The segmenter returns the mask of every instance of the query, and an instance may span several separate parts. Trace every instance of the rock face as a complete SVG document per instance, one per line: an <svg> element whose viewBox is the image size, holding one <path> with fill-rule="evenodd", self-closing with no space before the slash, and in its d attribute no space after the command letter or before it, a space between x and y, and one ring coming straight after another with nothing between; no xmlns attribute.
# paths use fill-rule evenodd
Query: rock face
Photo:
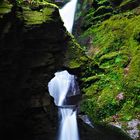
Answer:
<svg viewBox="0 0 140 140"><path fill-rule="evenodd" d="M80 140L94 140L92 139L97 140L132 140L132 139L122 132L120 129L113 126L108 126L104 124L93 124L93 127L89 126L90 125L84 124L79 118L78 120L79 134Z"/></svg>
<svg viewBox="0 0 140 140"><path fill-rule="evenodd" d="M139 0L89 0L81 1L79 0L77 8L77 13L76 13L74 29L74 34L78 36L81 32L87 29L93 25L99 24L103 21L110 18L112 15L123 12L134 9L135 8L139 6Z"/></svg>
<svg viewBox="0 0 140 140"><path fill-rule="evenodd" d="M57 126L56 108L55 108L52 100L48 94L47 83L52 77L54 72L60 69L64 66L69 66L68 59L73 57L67 55L66 58L68 44L73 51L77 45L74 41L73 37L69 35L64 27L59 14L58 9L55 5L47 3L24 4L22 6L12 5L7 2L5 2L0 5L0 61L0 102L0 130L3 135L0 136L5 139L16 139L20 140L27 139L36 139L42 140L47 137L47 140L51 139L55 139ZM76 62L75 60L72 62Z"/></svg>
<svg viewBox="0 0 140 140"><path fill-rule="evenodd" d="M136 139L139 139L138 132L139 134L139 124L135 128L137 129L130 128L128 124L133 120L139 120L140 118L139 94L140 90L140 76L139 72L140 68L140 57L139 53L140 45L140 4L138 0L90 0L86 2L81 2L79 6L81 6L82 11L77 12L75 30L79 43L86 53L91 59L91 63L83 65L85 70L81 79L82 86L81 86L84 97L82 105L81 110L87 113L94 121L101 122L106 122L114 125L120 127L130 134L130 136Z"/></svg>

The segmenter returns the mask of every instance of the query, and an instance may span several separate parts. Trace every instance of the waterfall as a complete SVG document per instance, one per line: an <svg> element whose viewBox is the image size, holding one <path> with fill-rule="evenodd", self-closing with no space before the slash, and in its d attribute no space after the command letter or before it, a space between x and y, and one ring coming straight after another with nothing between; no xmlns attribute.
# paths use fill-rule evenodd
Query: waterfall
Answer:
<svg viewBox="0 0 140 140"><path fill-rule="evenodd" d="M59 132L60 132L58 140L79 140L78 132L77 121L76 117L77 111L76 105L78 104L79 98L78 98L80 94L78 85L76 81L76 77L75 76L70 74L65 70L66 71L57 72L55 73L55 77L48 83L48 87L50 95L54 98L55 105L56 104L59 108L60 117L61 119L60 128Z"/></svg>
<svg viewBox="0 0 140 140"><path fill-rule="evenodd" d="M58 106L59 110L60 122L59 135L58 140L79 140L78 130L77 121L77 117L76 119L77 113L77 106L78 102L80 99L80 95L78 83L76 82L76 78L75 76L70 74L65 70L66 71L57 72L56 71L55 76L53 79L52 78L48 84L48 89L50 94L54 99L55 104ZM67 30L71 33L72 31L74 19L75 12L76 8L77 0L72 0L66 4L63 8L59 10L60 14L61 17Z"/></svg>
<svg viewBox="0 0 140 140"><path fill-rule="evenodd" d="M72 0L66 4L63 8L59 10L60 15L64 23L64 25L69 32L71 33L72 31L74 20L75 13L77 2L77 0Z"/></svg>
<svg viewBox="0 0 140 140"><path fill-rule="evenodd" d="M73 108L62 108L59 110L62 118L61 123L60 129L61 129L59 137L59 140L79 140L78 131L77 124L76 115L77 111L73 111Z"/></svg>

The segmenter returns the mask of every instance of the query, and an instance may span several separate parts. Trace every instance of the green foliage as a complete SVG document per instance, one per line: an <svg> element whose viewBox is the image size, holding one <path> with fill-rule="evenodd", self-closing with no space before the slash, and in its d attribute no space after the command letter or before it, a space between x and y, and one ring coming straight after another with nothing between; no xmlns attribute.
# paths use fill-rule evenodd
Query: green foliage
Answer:
<svg viewBox="0 0 140 140"><path fill-rule="evenodd" d="M134 101L129 101L129 100L125 102L120 112L119 113L122 117L121 118L122 120L127 121L131 120L134 114L135 114L134 111Z"/></svg>
<svg viewBox="0 0 140 140"><path fill-rule="evenodd" d="M83 111L87 114L92 118L95 118L94 122L95 120L96 122L96 118L94 117L97 104L96 102L96 98L93 98L85 100L81 103L81 111Z"/></svg>
<svg viewBox="0 0 140 140"><path fill-rule="evenodd" d="M94 12L94 16L98 16L103 15L106 13L114 12L113 11L113 10L111 6L101 6Z"/></svg>
<svg viewBox="0 0 140 140"><path fill-rule="evenodd" d="M41 2L37 1L39 2L36 1L36 3L21 3L18 5L21 9L22 7L22 13L19 12L18 11L16 16L21 19L24 20L25 26L35 25L44 23L48 23L52 21L53 19L54 21L53 16L53 14L56 10L58 7L56 5L46 2Z"/></svg>
<svg viewBox="0 0 140 140"><path fill-rule="evenodd" d="M140 51L138 51L134 57L133 57L129 66L129 72L127 76L125 78L126 83L125 84L125 88L128 93L130 93L132 94L128 96L130 96L139 95L140 91L140 72L139 74L140 66L140 57L139 53Z"/></svg>
<svg viewBox="0 0 140 140"><path fill-rule="evenodd" d="M113 6L117 6L120 5L123 0L109 0L109 1Z"/></svg>
<svg viewBox="0 0 140 140"><path fill-rule="evenodd" d="M51 7L48 5L49 6L45 5L48 7L44 8L43 8L39 11L34 11L30 9L32 8L28 7L23 7L23 13L22 15L18 15L19 17L22 16L23 19L24 17L24 20L27 25L40 24L44 22L48 22L52 20L52 13L54 12L55 8L56 7Z"/></svg>
<svg viewBox="0 0 140 140"><path fill-rule="evenodd" d="M4 14L11 12L12 6L14 5L12 5L7 2L2 2L4 3L0 3L0 18L3 17Z"/></svg>
<svg viewBox="0 0 140 140"><path fill-rule="evenodd" d="M121 4L120 3L119 7L122 11L126 10L130 10L136 8L139 4L140 6L139 0L123 0Z"/></svg>
<svg viewBox="0 0 140 140"><path fill-rule="evenodd" d="M35 3L41 3L39 2L43 3L47 2L51 2L51 0L17 0L15 1L19 4L22 4L26 2L28 2L28 4Z"/></svg>
<svg viewBox="0 0 140 140"><path fill-rule="evenodd" d="M88 58L85 54L85 53L78 43L76 41L73 36L69 33L67 31L67 33L71 39L68 42L66 46L68 46L67 50L65 56L66 54L66 58L65 62L67 66L67 67L72 68L78 68L82 65L84 64L82 63L87 63L88 59Z"/></svg>
<svg viewBox="0 0 140 140"><path fill-rule="evenodd" d="M82 92L85 93L86 97L83 102L82 107L82 111L84 111L91 116L94 120L99 121L103 121L109 119L112 115L118 114L120 121L128 121L134 118L138 118L140 109L140 94L139 96L140 90L140 54L140 15L136 15L134 11L130 11L112 16L111 18L95 26L91 27L82 34L78 40L86 38L89 36L93 39L90 49L97 49L99 52L91 54L93 60L93 64L97 63L98 67L93 66L92 70L86 69L89 73L88 75L84 75L82 79L84 84L83 85ZM123 100L117 100L117 95L123 91L124 96ZM99 72L100 68L103 70ZM87 50L90 48L84 48Z"/></svg>

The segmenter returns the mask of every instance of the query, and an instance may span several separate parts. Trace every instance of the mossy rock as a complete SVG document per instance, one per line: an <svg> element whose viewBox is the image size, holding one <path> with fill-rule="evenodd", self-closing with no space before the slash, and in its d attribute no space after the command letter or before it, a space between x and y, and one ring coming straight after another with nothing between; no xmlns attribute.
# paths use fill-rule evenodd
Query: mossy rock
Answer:
<svg viewBox="0 0 140 140"><path fill-rule="evenodd" d="M67 3L71 1L69 0L55 0L55 2L53 2L61 8Z"/></svg>
<svg viewBox="0 0 140 140"><path fill-rule="evenodd" d="M99 5L102 6L108 6L109 4L108 0L97 0Z"/></svg>
<svg viewBox="0 0 140 140"><path fill-rule="evenodd" d="M106 105L110 103L114 100L115 100L115 98L118 93L118 89L116 89L114 88L116 87L112 88L107 87L105 88L101 91L99 96L97 102L100 108L101 107L102 108ZM113 91L110 90L111 88L112 90Z"/></svg>
<svg viewBox="0 0 140 140"><path fill-rule="evenodd" d="M129 56L126 54L121 53L123 52L110 52L112 53L108 53L100 57L100 59L99 59L101 67L111 66L109 67L113 66L117 66L116 65L120 67L126 67L128 65L129 61Z"/></svg>
<svg viewBox="0 0 140 140"><path fill-rule="evenodd" d="M21 19L22 20L24 20L24 23L27 25L37 25L50 22L55 19L53 19L53 13L54 15L55 11L58 11L58 7L56 5L45 2L46 3L37 3L29 5L20 5L19 7L23 8L22 9L22 13L20 12L17 13L17 17Z"/></svg>
<svg viewBox="0 0 140 140"><path fill-rule="evenodd" d="M91 26L81 35L81 39L90 37L92 44L90 49L94 48L98 49L98 52L91 55L93 59L93 63L96 62L100 68L104 70L99 75L98 70L94 73L95 67L91 68L92 69L89 74L82 78L83 82L82 92L84 93L86 98L83 99L82 108L83 111L90 115L93 120L100 121L104 121L108 120L112 121L112 116L119 113L119 120L126 124L126 122L132 119L140 117L138 112L140 109L139 103L140 81L139 73L140 67L139 56L140 44L139 40L140 26L139 22L140 20L140 16L133 11L129 11L123 13L114 15L104 21L100 22L99 19L100 24L97 24L93 26L93 22L91 22ZM118 102L116 99L117 94L122 92L124 93L124 100ZM86 47L85 43L83 47ZM84 49L88 49L88 47Z"/></svg>
<svg viewBox="0 0 140 140"><path fill-rule="evenodd" d="M119 9L122 11L131 10L139 6L140 5L139 0L122 0L124 1L120 4Z"/></svg>
<svg viewBox="0 0 140 140"><path fill-rule="evenodd" d="M46 8L44 9L43 10L39 12L37 11L25 10L23 11L23 15L25 23L29 25L36 24L42 24L44 22L48 22L53 19L51 19L52 12L54 12L54 9L50 8Z"/></svg>
<svg viewBox="0 0 140 140"><path fill-rule="evenodd" d="M133 94L137 95L137 97L140 91L140 75L139 71L140 67L140 56L139 54L135 54L137 55L132 59L130 65L129 63L128 70L129 68L127 76L125 77L126 85L125 83L127 92L131 92L130 98L131 96L135 96Z"/></svg>
<svg viewBox="0 0 140 140"><path fill-rule="evenodd" d="M134 106L135 104L133 100L131 101L129 101L129 100L125 102L121 110L121 111L118 112L119 115L123 117L120 119L124 121L128 121L132 120L133 115L135 114L134 111Z"/></svg>
<svg viewBox="0 0 140 140"><path fill-rule="evenodd" d="M101 6L94 12L94 16L100 16L106 14L104 13L109 13L113 12L113 10L111 6Z"/></svg>
<svg viewBox="0 0 140 140"><path fill-rule="evenodd" d="M0 3L0 17L2 18L4 14L7 14L11 12L13 5L7 2L2 2L4 3Z"/></svg>
<svg viewBox="0 0 140 140"><path fill-rule="evenodd" d="M98 121L110 116L116 114L117 111L120 110L121 104L119 104L115 98L118 93L119 93L118 89L107 87L105 88L101 91L96 93L95 90L97 87L94 86L96 85L92 85L92 86L85 90L88 93L86 94L88 99L84 100L83 99L83 103L81 107L81 110L85 112L95 120ZM91 96L95 95L94 96L94 97ZM89 89L89 93L88 91Z"/></svg>
<svg viewBox="0 0 140 140"><path fill-rule="evenodd" d="M67 34L68 34L70 38L70 42L69 40L67 46L68 47L66 53L65 66L73 69L76 68L80 68L80 66L84 64L84 63L89 61L89 58L86 56L84 51L76 41L73 36L68 33Z"/></svg>
<svg viewBox="0 0 140 140"><path fill-rule="evenodd" d="M120 3L124 0L108 0L111 4L114 8L115 7L119 5L120 5Z"/></svg>
<svg viewBox="0 0 140 140"><path fill-rule="evenodd" d="M94 25L99 24L103 21L111 17L112 15L112 13L105 13L105 14L98 16L94 17L93 15L93 17L88 19L88 17L85 17L84 20L83 24L81 28L84 30L89 28Z"/></svg>
<svg viewBox="0 0 140 140"><path fill-rule="evenodd" d="M102 6L108 6L109 4L108 0L94 0L93 2L93 6L96 5L97 7L97 8L94 9L97 9L98 7Z"/></svg>
<svg viewBox="0 0 140 140"><path fill-rule="evenodd" d="M112 13L106 13L103 15L94 17L92 20L93 24L95 24L99 22L101 22L111 17L112 15Z"/></svg>

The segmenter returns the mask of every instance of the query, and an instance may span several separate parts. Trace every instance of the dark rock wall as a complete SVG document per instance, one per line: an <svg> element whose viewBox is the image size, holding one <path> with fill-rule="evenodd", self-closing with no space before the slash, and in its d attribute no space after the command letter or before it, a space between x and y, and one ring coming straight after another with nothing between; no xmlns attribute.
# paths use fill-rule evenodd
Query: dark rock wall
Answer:
<svg viewBox="0 0 140 140"><path fill-rule="evenodd" d="M57 116L57 111L53 104L53 102L48 93L47 86L48 81L52 78L54 72L63 67L65 54L67 44L70 39L70 37L67 33L60 18L58 10L54 5L46 3L45 5L33 5L13 6L7 3L0 4L0 84L0 131L4 134L0 136L6 139L8 138L21 140L25 138L43 139L44 135L49 138L47 140L55 138L56 134L55 135L57 124Z"/></svg>

